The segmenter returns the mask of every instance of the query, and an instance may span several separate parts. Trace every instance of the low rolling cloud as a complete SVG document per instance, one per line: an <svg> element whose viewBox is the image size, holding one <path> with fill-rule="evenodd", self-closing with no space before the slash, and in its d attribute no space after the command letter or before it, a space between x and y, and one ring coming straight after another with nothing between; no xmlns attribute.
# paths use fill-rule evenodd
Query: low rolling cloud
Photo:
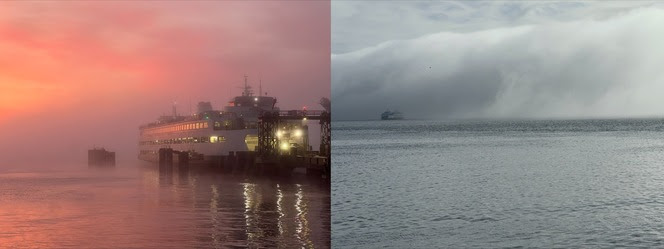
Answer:
<svg viewBox="0 0 664 249"><path fill-rule="evenodd" d="M588 10L569 3L563 6L538 6L534 12L515 11L511 8L490 8L508 11L502 17L482 22L471 22L472 18L457 18L467 23L448 21L440 22L443 30L435 30L429 18L425 29L410 32L413 37L391 37L389 30L378 31L381 35L372 36L388 40L360 49L363 43L339 36L341 27L333 25L332 81L334 118L338 120L377 119L381 112L389 108L402 111L409 118L566 118L660 116L664 114L664 101L660 94L664 91L664 33L660 32L664 24L664 9L652 6L615 6L602 8L590 15ZM333 6L333 24L335 13L341 8ZM521 13L518 18L513 16L514 12ZM353 30L346 30L346 34L352 34Z"/></svg>

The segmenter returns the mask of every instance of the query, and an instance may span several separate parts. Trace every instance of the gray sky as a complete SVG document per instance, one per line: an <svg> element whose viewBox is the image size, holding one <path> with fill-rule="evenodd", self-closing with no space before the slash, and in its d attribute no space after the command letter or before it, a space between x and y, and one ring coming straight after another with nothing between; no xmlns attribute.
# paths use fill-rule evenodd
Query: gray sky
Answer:
<svg viewBox="0 0 664 249"><path fill-rule="evenodd" d="M336 120L377 119L382 111L388 108L401 110L409 118L549 118L660 116L664 114L664 72L661 68L664 63L664 5L660 3L642 2L552 2L548 1L522 2L332 2L332 93Z"/></svg>

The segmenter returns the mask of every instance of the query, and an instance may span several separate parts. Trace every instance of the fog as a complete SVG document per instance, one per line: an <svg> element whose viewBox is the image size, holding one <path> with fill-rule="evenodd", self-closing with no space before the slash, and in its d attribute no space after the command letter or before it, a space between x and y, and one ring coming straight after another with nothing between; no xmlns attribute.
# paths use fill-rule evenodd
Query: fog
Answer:
<svg viewBox="0 0 664 249"><path fill-rule="evenodd" d="M307 3L225 2L149 2L0 2L0 159L0 170L22 170L36 168L78 167L87 160L86 150L95 146L103 146L118 153L118 162L124 164L137 161L138 126L155 120L159 115L171 112L171 105L175 101L180 114L189 114L199 101L211 101L214 108L221 109L232 97L240 94L245 73L257 94L261 80L263 91L277 98L280 109L323 109L317 104L320 97L330 97L330 4L322 2Z"/></svg>
<svg viewBox="0 0 664 249"><path fill-rule="evenodd" d="M664 116L664 99L660 96L664 88L664 33L660 31L664 24L664 10L657 8L634 8L629 10L591 18L578 18L562 21L552 19L525 24L520 23L471 31L442 31L407 39L394 39L361 49L332 54L332 95L335 120L354 120L377 119L385 109L401 110L407 118L574 118Z"/></svg>

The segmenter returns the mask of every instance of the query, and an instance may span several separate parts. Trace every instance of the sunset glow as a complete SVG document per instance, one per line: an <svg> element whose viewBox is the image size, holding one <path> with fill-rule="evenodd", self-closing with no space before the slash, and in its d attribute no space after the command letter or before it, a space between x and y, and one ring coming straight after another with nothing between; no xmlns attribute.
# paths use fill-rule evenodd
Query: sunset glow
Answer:
<svg viewBox="0 0 664 249"><path fill-rule="evenodd" d="M320 97L329 97L330 11L329 3L219 2L51 2L1 2L0 8L0 127L12 137L28 135L50 137L49 141L67 141L66 148L83 150L97 143L117 148L121 154L131 158L135 152L136 127L170 110L172 101L178 101L180 113L186 113L199 101L211 101L216 108L220 108L241 91L243 75L247 74L257 94L261 80L263 93L277 97L281 109L295 109L301 105L316 106ZM31 144L28 140L23 145L2 141L0 147L4 151L12 151ZM52 158L61 158L63 144L41 144L54 150ZM99 134L99 130L114 131ZM42 129L47 123L51 129Z"/></svg>

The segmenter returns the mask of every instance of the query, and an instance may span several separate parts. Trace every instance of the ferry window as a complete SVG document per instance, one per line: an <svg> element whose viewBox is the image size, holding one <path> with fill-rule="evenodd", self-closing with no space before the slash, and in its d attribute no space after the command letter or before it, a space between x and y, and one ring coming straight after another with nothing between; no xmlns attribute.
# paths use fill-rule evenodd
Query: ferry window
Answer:
<svg viewBox="0 0 664 249"><path fill-rule="evenodd" d="M203 128L208 128L208 123L206 122L204 123L203 124Z"/></svg>
<svg viewBox="0 0 664 249"><path fill-rule="evenodd" d="M216 136L211 136L210 138L210 142L213 143L217 143L218 141L218 137Z"/></svg>
<svg viewBox="0 0 664 249"><path fill-rule="evenodd" d="M218 139L219 142L221 142L225 141L225 137L223 136L219 136Z"/></svg>
<svg viewBox="0 0 664 249"><path fill-rule="evenodd" d="M218 127L217 128L221 126L220 123L221 122L215 121L214 126L214 127Z"/></svg>

